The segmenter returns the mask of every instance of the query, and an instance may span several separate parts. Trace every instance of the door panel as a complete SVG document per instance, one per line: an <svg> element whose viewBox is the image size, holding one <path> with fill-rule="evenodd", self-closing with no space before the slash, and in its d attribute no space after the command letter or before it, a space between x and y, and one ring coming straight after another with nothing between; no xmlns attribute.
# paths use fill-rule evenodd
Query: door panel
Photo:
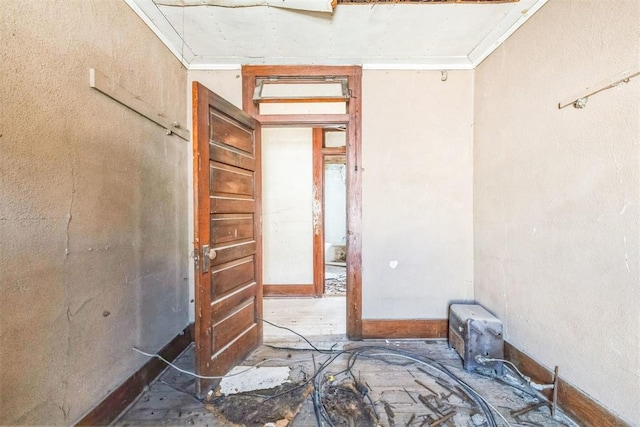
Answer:
<svg viewBox="0 0 640 427"><path fill-rule="evenodd" d="M212 339L212 347L214 352L216 352L223 348L244 331L254 325L254 311L255 309L253 299L249 299L245 305L215 325L214 332Z"/></svg>
<svg viewBox="0 0 640 427"><path fill-rule="evenodd" d="M257 286L255 282L239 288L223 298L218 299L216 303L212 307L212 320L214 324L219 322L231 314L232 311L238 307L242 307L249 301L253 299L256 291L255 287Z"/></svg>
<svg viewBox="0 0 640 427"><path fill-rule="evenodd" d="M253 255L243 259L220 265L211 270L212 282L216 283L216 286L212 286L211 291L212 297L221 297L228 292L233 290L238 287L255 282L254 277L255 264Z"/></svg>
<svg viewBox="0 0 640 427"><path fill-rule="evenodd" d="M212 243L218 246L224 243L236 242L254 238L254 213L249 212L245 214L211 214L211 225Z"/></svg>
<svg viewBox="0 0 640 427"><path fill-rule="evenodd" d="M253 187L254 181L254 176L245 169L238 168L221 163L215 162L211 162L210 179L211 195L223 197L229 195L244 196L252 198L254 189Z"/></svg>
<svg viewBox="0 0 640 427"><path fill-rule="evenodd" d="M211 261L211 265L215 266L226 263L241 258L249 256L255 253L256 249L256 244L255 240L246 242L233 244L228 246L217 247L216 252L217 255L215 259Z"/></svg>
<svg viewBox="0 0 640 427"><path fill-rule="evenodd" d="M254 158L244 153L232 150L228 147L215 143L211 143L211 160L214 161L231 165L248 170L255 170L256 166Z"/></svg>
<svg viewBox="0 0 640 427"><path fill-rule="evenodd" d="M262 326L258 319L262 316L261 258L259 204L260 184L259 173L259 145L256 141L257 122L234 106L195 81L193 85L194 112L193 116L195 212L195 250L199 257L196 272L196 317L195 321L196 359L196 373L205 376L223 376L261 342ZM218 380L197 379L197 393L202 398L217 384Z"/></svg>
<svg viewBox="0 0 640 427"><path fill-rule="evenodd" d="M250 130L238 127L236 123L223 115L221 115L215 111L211 111L211 116L210 118L212 125L210 129L211 133L211 141L216 142L235 148L252 156L254 152L253 132Z"/></svg>

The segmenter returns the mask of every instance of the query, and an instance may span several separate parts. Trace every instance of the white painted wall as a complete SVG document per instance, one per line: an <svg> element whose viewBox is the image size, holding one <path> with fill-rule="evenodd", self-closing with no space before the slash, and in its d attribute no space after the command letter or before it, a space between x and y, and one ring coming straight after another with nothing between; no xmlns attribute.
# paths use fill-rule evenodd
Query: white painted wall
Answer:
<svg viewBox="0 0 640 427"><path fill-rule="evenodd" d="M263 284L288 285L313 284L313 173L312 128L262 128L262 194Z"/></svg>
<svg viewBox="0 0 640 427"><path fill-rule="evenodd" d="M472 167L473 109L473 71L449 71L447 81L441 81L441 72L415 71L375 71L365 70L363 74L363 127L362 131L363 183L363 233L362 237L363 277L363 317L389 319L416 318L446 318L449 302L473 299Z"/></svg>
<svg viewBox="0 0 640 427"><path fill-rule="evenodd" d="M325 243L335 245L346 245L346 164L327 164L325 167L324 192L325 200L325 210L324 214L325 224Z"/></svg>
<svg viewBox="0 0 640 427"><path fill-rule="evenodd" d="M640 208L640 79L591 97L585 109L557 108L558 102L574 93L640 64L640 3L636 0L552 0L476 70L474 186L475 298L503 320L507 340L549 368L559 364L561 376L633 425L640 425L640 288L639 284Z"/></svg>

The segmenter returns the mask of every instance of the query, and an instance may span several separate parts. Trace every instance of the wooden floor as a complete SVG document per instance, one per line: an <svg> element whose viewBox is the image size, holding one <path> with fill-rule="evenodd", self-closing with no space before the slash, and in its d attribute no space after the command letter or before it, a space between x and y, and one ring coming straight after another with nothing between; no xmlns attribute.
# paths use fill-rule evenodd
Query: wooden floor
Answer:
<svg viewBox="0 0 640 427"><path fill-rule="evenodd" d="M346 297L335 296L323 298L265 298L263 304L263 313L264 319L276 324L293 329L304 336L317 337L321 336L325 337L329 336L342 339L346 333ZM264 324L264 342L268 342L290 339L298 339L291 332Z"/></svg>
<svg viewBox="0 0 640 427"><path fill-rule="evenodd" d="M265 344L252 353L241 365L250 366L269 360L261 366L282 366L290 368L290 382L282 386L289 387L299 383L304 385L277 399L290 399L293 405L280 416L267 415L266 409L273 400L264 396L269 390L255 392L261 395L220 397L212 404L205 404L194 397L194 378L168 368L114 424L118 426L180 425L217 426L245 425L262 426L278 422L275 426L311 427L317 425L310 385L302 383L312 380L317 372L324 406L330 411L354 411L356 406L347 399L329 400L336 390L356 390L354 379L371 399L373 406L359 394L355 394L379 419L375 422L363 422L351 415L329 414L338 417L332 422L337 426L464 426L487 426L477 407L456 389L456 384L422 363L386 354L399 350L407 350L438 361L480 393L510 424L495 415L497 426L558 426L574 424L564 417L552 420L549 408L543 407L518 416L514 411L531 406L539 401L529 394L493 379L464 371L459 356L442 340L411 340L350 342L345 339L345 311L344 298L331 297L320 299L265 299L264 319L293 329L309 338L320 349L331 349L334 353L321 353L310 350L308 344L290 332L265 324ZM192 345L181 355L175 364L188 371L194 370L194 354ZM253 422L238 422L229 415L235 407L240 408L239 398L243 399L244 411L252 412ZM351 369L352 377L345 371L349 354L365 351ZM363 346L383 346L376 350L358 350ZM322 371L319 367L335 356L335 360ZM336 352L344 349L348 352L336 356Z"/></svg>

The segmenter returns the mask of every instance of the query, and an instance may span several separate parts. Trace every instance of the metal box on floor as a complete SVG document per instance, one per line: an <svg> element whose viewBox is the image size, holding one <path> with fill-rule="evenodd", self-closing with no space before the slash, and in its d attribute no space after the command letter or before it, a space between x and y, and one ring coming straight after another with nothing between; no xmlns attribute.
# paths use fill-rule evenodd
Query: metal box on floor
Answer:
<svg viewBox="0 0 640 427"><path fill-rule="evenodd" d="M482 357L504 359L504 343L502 322L478 304L451 304L449 315L449 346L454 348L462 358L465 371L476 371L486 374L494 374L499 376L503 374L503 362L486 362L482 363L477 359Z"/></svg>

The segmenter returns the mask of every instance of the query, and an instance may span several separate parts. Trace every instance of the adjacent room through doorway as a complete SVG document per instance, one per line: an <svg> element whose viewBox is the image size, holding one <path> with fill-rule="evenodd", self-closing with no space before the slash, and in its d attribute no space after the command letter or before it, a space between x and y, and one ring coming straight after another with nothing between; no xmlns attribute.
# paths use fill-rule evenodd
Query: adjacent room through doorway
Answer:
<svg viewBox="0 0 640 427"><path fill-rule="evenodd" d="M346 205L347 201L346 182L346 135L344 127L327 129L299 127L275 127L262 129L263 197L263 277L266 293L285 295L266 298L264 302L264 317L266 321L291 328L308 336L342 336L346 335L347 246ZM266 342L272 339L281 340L286 337L296 338L289 332L266 323L264 331Z"/></svg>

